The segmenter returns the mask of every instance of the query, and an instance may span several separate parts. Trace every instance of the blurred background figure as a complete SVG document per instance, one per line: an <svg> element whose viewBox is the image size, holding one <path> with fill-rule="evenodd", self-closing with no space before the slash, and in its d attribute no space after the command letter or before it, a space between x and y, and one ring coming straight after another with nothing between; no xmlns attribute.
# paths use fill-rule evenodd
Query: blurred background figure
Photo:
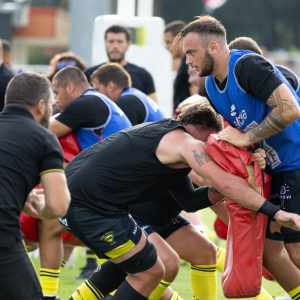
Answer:
<svg viewBox="0 0 300 300"><path fill-rule="evenodd" d="M9 40L2 39L3 57L3 61L7 67L8 66L14 73L17 73L17 69L14 68L11 61L11 54L12 50L11 46L11 42L7 41Z"/></svg>
<svg viewBox="0 0 300 300"><path fill-rule="evenodd" d="M172 53L173 61L173 70L178 71L174 81L173 104L173 110L175 110L179 104L193 94L198 92L191 93L191 86L188 80L189 75L188 74L188 66L185 61L185 54L182 49L182 47L179 47L175 50L171 50L174 38L181 30L185 27L186 23L182 21L178 20L170 23L165 26L164 36L166 49Z"/></svg>
<svg viewBox="0 0 300 300"><path fill-rule="evenodd" d="M137 89L144 93L153 100L157 102L156 92L153 79L150 73L145 69L131 63L127 62L125 55L131 45L132 35L131 31L127 28L123 26L117 25L112 25L106 30L105 35L105 49L107 53L108 58L108 62L112 63L114 62L118 63L130 74L132 81L132 87ZM90 75L105 63L88 68L84 73L90 83Z"/></svg>
<svg viewBox="0 0 300 300"><path fill-rule="evenodd" d="M4 63L4 54L1 37L0 39L0 113L3 109L4 105L4 99L7 86L9 82L14 75L13 71Z"/></svg>

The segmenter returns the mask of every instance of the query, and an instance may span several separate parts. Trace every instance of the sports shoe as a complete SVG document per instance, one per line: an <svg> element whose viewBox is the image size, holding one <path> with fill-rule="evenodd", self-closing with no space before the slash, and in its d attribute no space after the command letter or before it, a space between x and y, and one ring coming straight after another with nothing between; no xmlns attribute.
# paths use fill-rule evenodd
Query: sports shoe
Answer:
<svg viewBox="0 0 300 300"><path fill-rule="evenodd" d="M291 300L292 298L286 293L284 296L280 297L276 297L275 300Z"/></svg>
<svg viewBox="0 0 300 300"><path fill-rule="evenodd" d="M89 278L97 267L97 263L96 262L92 264L87 264L86 266L81 269L82 270L80 274L73 279L85 279Z"/></svg>

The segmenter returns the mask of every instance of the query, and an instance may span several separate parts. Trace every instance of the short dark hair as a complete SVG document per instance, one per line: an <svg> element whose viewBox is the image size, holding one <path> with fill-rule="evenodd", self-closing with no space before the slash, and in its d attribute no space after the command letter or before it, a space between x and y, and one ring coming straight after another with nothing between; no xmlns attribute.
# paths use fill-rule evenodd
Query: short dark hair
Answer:
<svg viewBox="0 0 300 300"><path fill-rule="evenodd" d="M177 20L167 24L165 28L164 33L169 32L171 33L174 38L187 24L187 23L183 22L185 21Z"/></svg>
<svg viewBox="0 0 300 300"><path fill-rule="evenodd" d="M52 92L51 91L51 85L49 80L43 75L33 72L23 72L19 74L14 76L8 84L5 96L5 106L12 105L17 105L23 107L27 109L32 108L37 104L39 100L43 99L45 102L47 104Z"/></svg>
<svg viewBox="0 0 300 300"><path fill-rule="evenodd" d="M126 39L128 42L131 41L131 37L132 35L130 29L127 28L123 26L119 25L113 25L109 27L105 32L105 39L107 38L107 34L110 32L115 33L124 33L126 35Z"/></svg>
<svg viewBox="0 0 300 300"><path fill-rule="evenodd" d="M190 23L183 28L177 35L174 41L173 46L172 48L176 48L178 45L187 34L193 32L193 33L197 33L200 35L208 36L209 35L214 35L220 37L224 37L225 41L226 41L226 31L225 27L221 24L221 22L214 18L210 16L206 15L202 16L197 16L198 19Z"/></svg>
<svg viewBox="0 0 300 300"><path fill-rule="evenodd" d="M263 55L263 53L259 46L258 45L252 38L248 37L239 37L230 42L228 46L230 50L234 49L241 50L246 50L254 52L260 55Z"/></svg>
<svg viewBox="0 0 300 300"><path fill-rule="evenodd" d="M7 40L3 39L2 40L2 49L3 53L10 53L11 51L11 42Z"/></svg>
<svg viewBox="0 0 300 300"><path fill-rule="evenodd" d="M99 82L105 86L111 81L123 89L131 87L131 78L129 74L120 64L114 63L106 63L98 68L91 76L91 81L95 78L97 78Z"/></svg>
<svg viewBox="0 0 300 300"><path fill-rule="evenodd" d="M82 71L78 68L76 67L70 66L64 68L58 72L57 72L53 78L52 82L57 81L58 85L64 88L66 87L68 83L72 83L75 85L77 85L83 83L89 85L89 84L86 77Z"/></svg>
<svg viewBox="0 0 300 300"><path fill-rule="evenodd" d="M186 108L179 114L178 119L181 123L186 124L190 124L195 125L202 131L203 131L209 128L212 128L216 130L216 132L223 130L223 121L221 116L212 108L208 102L203 102L199 103L192 104Z"/></svg>

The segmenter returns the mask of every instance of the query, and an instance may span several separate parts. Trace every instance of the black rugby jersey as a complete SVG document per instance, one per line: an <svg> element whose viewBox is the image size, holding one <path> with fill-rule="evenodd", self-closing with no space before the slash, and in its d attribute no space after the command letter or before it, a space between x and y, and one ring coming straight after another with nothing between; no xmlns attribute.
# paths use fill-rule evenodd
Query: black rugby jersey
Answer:
<svg viewBox="0 0 300 300"><path fill-rule="evenodd" d="M40 176L45 173L53 171L59 171L63 172L63 154L59 143L55 135L41 125L36 122L30 112L18 106L7 106L0 115L0 219L0 248L9 248L14 247L16 240L21 240L23 236L20 231L20 214L24 206L29 193L40 181Z"/></svg>
<svg viewBox="0 0 300 300"><path fill-rule="evenodd" d="M179 128L185 130L182 124L178 121L171 119L164 119L154 123L144 123L128 129L123 130L108 137L82 152L71 161L66 168L66 173L69 189L71 193L71 205L91 208L106 216L122 215L126 215L128 205L153 199L174 187L185 178L190 171L190 168L178 169L173 169L162 164L158 159L156 155L156 150L160 141L165 134L174 129Z"/></svg>

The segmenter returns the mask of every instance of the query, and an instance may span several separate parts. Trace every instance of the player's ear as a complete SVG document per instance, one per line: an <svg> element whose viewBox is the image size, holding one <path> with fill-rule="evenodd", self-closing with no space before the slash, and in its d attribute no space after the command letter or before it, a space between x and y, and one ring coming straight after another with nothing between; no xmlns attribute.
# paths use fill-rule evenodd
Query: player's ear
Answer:
<svg viewBox="0 0 300 300"><path fill-rule="evenodd" d="M114 82L110 81L109 81L107 85L107 87L110 92L115 90L116 88L116 84Z"/></svg>
<svg viewBox="0 0 300 300"><path fill-rule="evenodd" d="M208 46L208 50L209 54L214 55L217 51L219 47L218 43L214 41L211 41Z"/></svg>
<svg viewBox="0 0 300 300"><path fill-rule="evenodd" d="M42 99L40 99L37 103L35 107L37 112L42 115L45 113L46 108L46 104L44 100Z"/></svg>
<svg viewBox="0 0 300 300"><path fill-rule="evenodd" d="M73 83L68 83L66 87L66 90L69 95L70 95L75 91L75 87Z"/></svg>

